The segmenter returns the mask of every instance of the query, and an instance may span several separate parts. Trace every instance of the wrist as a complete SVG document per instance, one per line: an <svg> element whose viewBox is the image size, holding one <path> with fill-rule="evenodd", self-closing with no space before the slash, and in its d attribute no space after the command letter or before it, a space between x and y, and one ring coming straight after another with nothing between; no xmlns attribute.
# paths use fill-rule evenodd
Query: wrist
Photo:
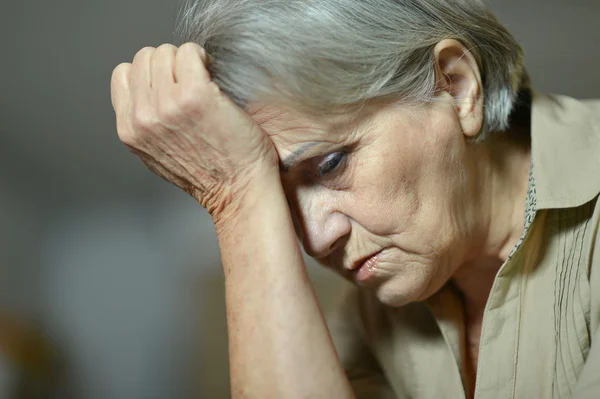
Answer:
<svg viewBox="0 0 600 399"><path fill-rule="evenodd" d="M256 218L260 218L260 213L271 210L272 212L277 205L283 203L287 212L287 203L283 189L278 168L268 168L258 173L256 173L243 179L239 179L235 182L231 184L226 193L223 193L218 206L213 207L210 211L216 230L218 236L221 237L228 234L233 230L249 223L254 223Z"/></svg>

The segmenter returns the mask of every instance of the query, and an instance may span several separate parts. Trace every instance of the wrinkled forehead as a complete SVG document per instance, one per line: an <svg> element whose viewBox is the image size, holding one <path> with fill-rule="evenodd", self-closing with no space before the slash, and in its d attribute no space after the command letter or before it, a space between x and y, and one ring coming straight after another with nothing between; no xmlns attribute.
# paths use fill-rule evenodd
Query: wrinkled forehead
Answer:
<svg viewBox="0 0 600 399"><path fill-rule="evenodd" d="M252 103L246 110L256 124L260 126L272 139L287 141L302 137L304 139L308 138L317 140L322 139L332 138L339 134L355 127L363 117L364 112L351 112L344 114L321 116L308 115L296 109L287 106L259 103Z"/></svg>

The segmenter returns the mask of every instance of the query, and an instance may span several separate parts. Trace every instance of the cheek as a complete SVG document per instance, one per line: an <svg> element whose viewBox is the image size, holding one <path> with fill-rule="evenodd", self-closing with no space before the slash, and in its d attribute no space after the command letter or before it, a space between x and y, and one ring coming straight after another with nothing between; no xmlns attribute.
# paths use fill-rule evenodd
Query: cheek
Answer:
<svg viewBox="0 0 600 399"><path fill-rule="evenodd" d="M436 230L451 233L455 219L462 218L461 210L469 199L465 194L465 190L468 185L466 145L459 127L450 117L432 126L431 139L424 142L422 154L422 167L419 179L419 199L422 206L421 225L428 231Z"/></svg>
<svg viewBox="0 0 600 399"><path fill-rule="evenodd" d="M451 114L440 112L433 115L429 116L430 123L425 128L427 132L425 141L423 139L421 154L425 168L424 169L423 177L442 183L440 186L444 186L457 172L456 168L464 158L465 144L462 132L459 123Z"/></svg>
<svg viewBox="0 0 600 399"><path fill-rule="evenodd" d="M356 166L348 207L351 211L350 216L364 228L373 234L380 235L388 235L398 233L410 228L419 205L417 189L418 172L421 167L418 158L408 152L393 146L389 146L381 150L377 156L371 156Z"/></svg>
<svg viewBox="0 0 600 399"><path fill-rule="evenodd" d="M350 200L346 205L351 217L370 233L380 236L403 235L402 243L416 250L425 250L448 240L452 241L454 210L453 204L457 203L456 187L462 186L460 173L464 151L460 129L450 116L442 115L435 118L424 114L423 119L433 121L429 123L416 122L411 126L404 125L392 127L362 154L353 171Z"/></svg>

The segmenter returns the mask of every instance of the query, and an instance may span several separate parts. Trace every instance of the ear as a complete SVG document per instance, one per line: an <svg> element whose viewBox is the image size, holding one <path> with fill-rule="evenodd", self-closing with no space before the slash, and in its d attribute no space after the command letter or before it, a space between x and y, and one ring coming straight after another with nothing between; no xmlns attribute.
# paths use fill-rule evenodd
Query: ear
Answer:
<svg viewBox="0 0 600 399"><path fill-rule="evenodd" d="M481 130L483 123L483 103L484 97L479 68L473 55L459 41L452 39L447 39L438 43L433 50L435 60L436 82L436 95L450 95L453 99L458 118L464 134L469 137L475 137Z"/></svg>

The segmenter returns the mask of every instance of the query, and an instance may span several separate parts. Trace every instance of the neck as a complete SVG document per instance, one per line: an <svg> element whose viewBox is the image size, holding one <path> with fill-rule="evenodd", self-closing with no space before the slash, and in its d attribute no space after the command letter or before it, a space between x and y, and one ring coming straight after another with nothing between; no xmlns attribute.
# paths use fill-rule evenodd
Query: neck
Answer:
<svg viewBox="0 0 600 399"><path fill-rule="evenodd" d="M475 322L482 316L495 276L522 235L524 226L525 200L529 183L529 172L531 161L529 123L516 124L510 131L496 134L482 144L474 145L474 159L476 182L479 188L478 213L474 218L479 221L479 226L471 241L474 243L465 261L453 276L453 282L463 294L468 317Z"/></svg>

